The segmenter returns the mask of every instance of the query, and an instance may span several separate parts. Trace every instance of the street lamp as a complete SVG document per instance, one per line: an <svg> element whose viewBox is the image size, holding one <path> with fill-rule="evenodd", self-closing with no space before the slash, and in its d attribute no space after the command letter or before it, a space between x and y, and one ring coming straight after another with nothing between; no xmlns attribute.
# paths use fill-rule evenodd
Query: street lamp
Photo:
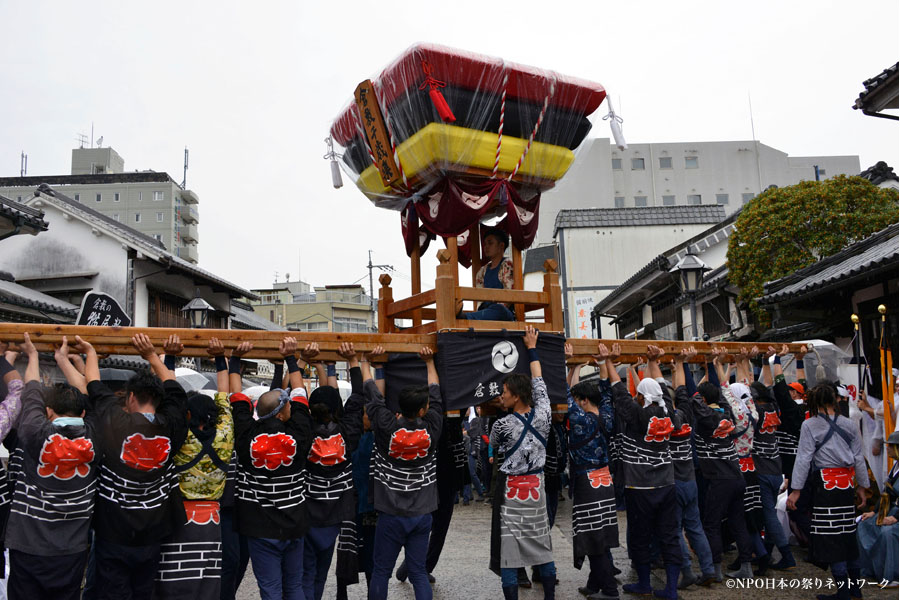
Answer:
<svg viewBox="0 0 900 600"><path fill-rule="evenodd" d="M197 296L182 308L181 312L188 314L191 324L191 328L206 328L208 316L213 309L211 305L203 299Z"/></svg>
<svg viewBox="0 0 900 600"><path fill-rule="evenodd" d="M698 340L698 334L696 312L696 296L701 287L704 272L711 269L700 259L689 250L670 271L671 273L678 272L679 276L679 281L682 292L689 296L690 302L691 321L692 331L692 341Z"/></svg>

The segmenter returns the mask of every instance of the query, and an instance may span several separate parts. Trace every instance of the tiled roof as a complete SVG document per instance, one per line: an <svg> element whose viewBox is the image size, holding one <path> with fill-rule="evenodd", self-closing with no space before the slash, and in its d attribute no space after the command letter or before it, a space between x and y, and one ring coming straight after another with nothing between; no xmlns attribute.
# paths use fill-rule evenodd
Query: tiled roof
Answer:
<svg viewBox="0 0 900 600"><path fill-rule="evenodd" d="M271 321L256 314L251 310L249 311L232 304L231 313L232 311L232 320L237 322L249 329L260 330L276 331L284 329Z"/></svg>
<svg viewBox="0 0 900 600"><path fill-rule="evenodd" d="M47 230L48 224L43 220L44 212L0 195L0 216L4 217L14 223L18 224L22 227L32 231L27 231L27 233L36 233Z"/></svg>
<svg viewBox="0 0 900 600"><path fill-rule="evenodd" d="M566 209L560 210L556 218L554 234L561 228L584 228L646 226L660 226L682 224L717 224L726 218L725 207L718 205L691 205L689 206L666 206L656 207Z"/></svg>
<svg viewBox="0 0 900 600"><path fill-rule="evenodd" d="M185 272L198 279L203 280L236 296L241 296L254 300L259 299L257 295L207 271L177 256L166 250L162 242L92 209L45 184L41 184L36 191L36 196L45 196L56 201L68 210L79 211L103 227L114 232L150 258L174 270Z"/></svg>
<svg viewBox="0 0 900 600"><path fill-rule="evenodd" d="M529 248L525 253L523 265L523 274L534 273L540 273L544 272L544 262L549 259L558 260L557 253L557 246L553 244Z"/></svg>
<svg viewBox="0 0 900 600"><path fill-rule="evenodd" d="M13 282L0 277L0 300L14 305L53 313L57 315L62 315L74 320L77 315L79 307Z"/></svg>
<svg viewBox="0 0 900 600"><path fill-rule="evenodd" d="M886 181L896 181L900 180L894 170L883 161L876 162L876 164L862 172L859 176L869 181L875 185L879 185Z"/></svg>
<svg viewBox="0 0 900 600"><path fill-rule="evenodd" d="M759 299L760 303L769 304L814 293L823 293L836 286L854 278L867 275L873 276L887 269L895 278L900 248L898 244L898 225L894 224L860 241L793 274L765 284L765 295Z"/></svg>
<svg viewBox="0 0 900 600"><path fill-rule="evenodd" d="M166 172L142 171L141 172L64 175L12 177L0 177L0 187L36 187L42 184L55 185L102 185L118 183L172 183L178 185Z"/></svg>
<svg viewBox="0 0 900 600"><path fill-rule="evenodd" d="M853 108L865 111L873 109L878 110L885 108L897 108L898 86L898 62L877 75L863 82L865 91L861 92L854 104ZM890 103L892 99L893 106L878 106L881 104Z"/></svg>

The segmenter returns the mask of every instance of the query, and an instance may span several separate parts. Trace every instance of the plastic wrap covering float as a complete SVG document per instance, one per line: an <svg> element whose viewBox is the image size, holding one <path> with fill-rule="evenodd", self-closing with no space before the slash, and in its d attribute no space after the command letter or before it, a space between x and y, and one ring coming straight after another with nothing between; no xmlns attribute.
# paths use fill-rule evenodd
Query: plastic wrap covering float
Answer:
<svg viewBox="0 0 900 600"><path fill-rule="evenodd" d="M448 177L474 184L505 179L526 198L552 187L570 168L576 150L592 127L587 117L596 110L607 94L599 84L482 55L429 44L418 44L407 50L368 84L366 112L362 111L358 87L356 100L345 107L332 124L331 135L343 154L342 166L364 194L381 206L402 211L407 199Z"/></svg>

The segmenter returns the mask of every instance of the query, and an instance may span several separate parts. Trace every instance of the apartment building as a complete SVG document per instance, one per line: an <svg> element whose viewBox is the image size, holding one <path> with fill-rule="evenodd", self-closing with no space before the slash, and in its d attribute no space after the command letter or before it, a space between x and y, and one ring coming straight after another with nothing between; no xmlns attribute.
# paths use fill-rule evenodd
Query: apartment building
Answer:
<svg viewBox="0 0 900 600"><path fill-rule="evenodd" d="M123 158L113 148L78 148L72 150L71 175L48 175L0 178L0 194L21 202L32 196L39 185L46 184L90 208L163 243L166 249L186 261L196 264L199 258L198 248L199 198L195 192L183 188L165 172L141 171L125 173Z"/></svg>

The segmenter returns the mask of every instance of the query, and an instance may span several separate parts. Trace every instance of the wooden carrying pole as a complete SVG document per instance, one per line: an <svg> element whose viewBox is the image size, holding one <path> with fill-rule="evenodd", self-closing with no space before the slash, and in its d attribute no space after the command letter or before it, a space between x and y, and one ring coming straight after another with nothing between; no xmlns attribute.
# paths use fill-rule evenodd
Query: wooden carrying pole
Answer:
<svg viewBox="0 0 900 600"><path fill-rule="evenodd" d="M352 342L357 351L368 352L378 345L382 346L386 353L415 353L425 346L437 351L435 334L375 333L357 333L198 329L98 327L69 325L0 323L0 341L17 345L23 341L23 334L27 331L40 351L53 351L66 335L70 344L74 344L76 335L93 344L100 354L134 355L138 353L131 344L132 337L139 333L147 334L160 353L169 335L178 335L185 348L181 356L206 356L209 338L218 338L227 349L234 349L240 342L249 341L255 346L245 357L264 359L281 358L277 348L285 336L295 337L301 349L311 342L319 343L320 358L324 360L341 360L336 352L341 342ZM639 356L645 356L648 344L660 346L665 353L663 360L671 359L685 348L693 346L700 353L692 362L705 362L712 348L725 348L731 356L740 352L741 348L750 349L753 344L733 342L696 342L653 340L617 340L569 339L575 352L568 364L581 364L590 362L591 356L597 353L597 344L601 341L611 349L616 342L621 346L621 362L636 363ZM452 329L455 322L454 302L438 303L437 321L440 329ZM450 272L444 272L446 283L442 283L440 274L437 283L438 294L447 289L453 294ZM451 268L448 255L442 255L442 267L447 271ZM800 351L801 344L788 344L789 352L796 353ZM759 350L765 350L767 345L759 343ZM779 351L782 344L773 344Z"/></svg>

